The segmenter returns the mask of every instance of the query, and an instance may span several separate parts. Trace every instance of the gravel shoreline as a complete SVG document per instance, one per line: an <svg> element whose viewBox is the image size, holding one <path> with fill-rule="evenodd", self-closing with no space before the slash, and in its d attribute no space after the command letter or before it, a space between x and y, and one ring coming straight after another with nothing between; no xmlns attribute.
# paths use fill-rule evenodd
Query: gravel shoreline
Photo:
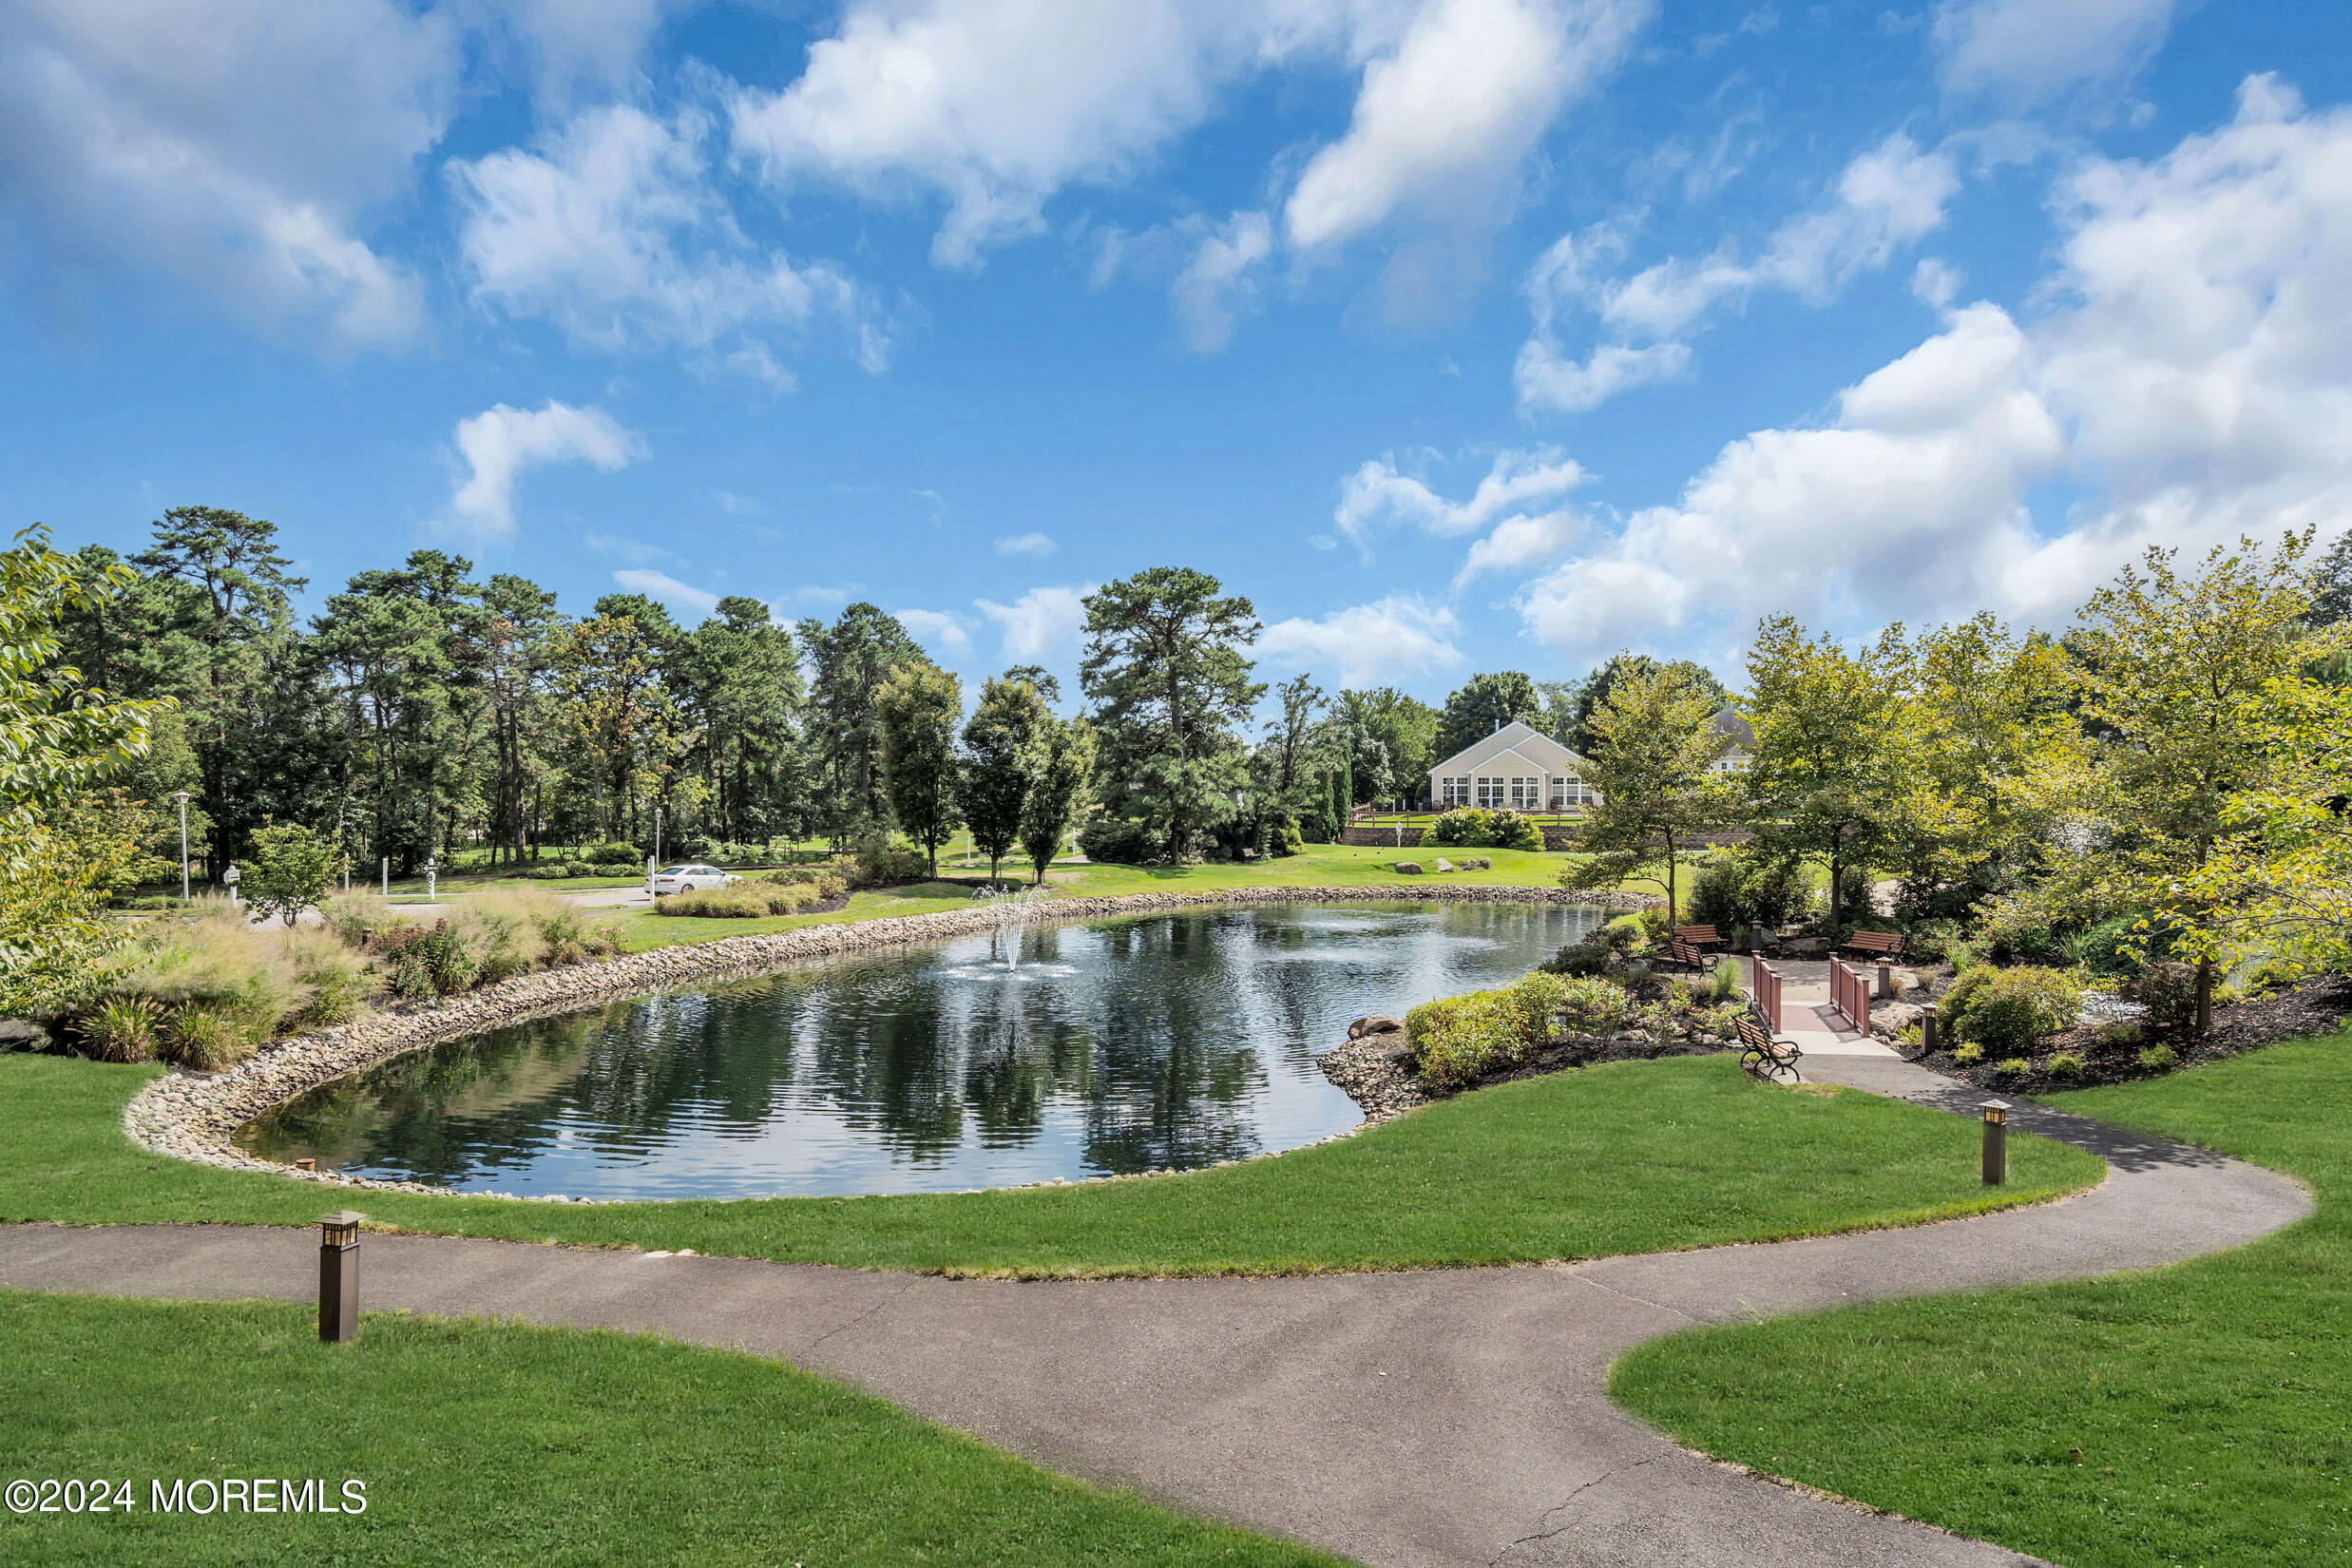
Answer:
<svg viewBox="0 0 2352 1568"><path fill-rule="evenodd" d="M868 949L926 944L993 929L1001 917L996 907L977 903L974 908L735 937L528 974L434 1003L391 1008L342 1026L273 1043L237 1066L214 1075L174 1069L143 1089L124 1108L124 1129L134 1143L154 1153L218 1167L296 1177L338 1187L453 1195L429 1185L302 1170L246 1155L228 1142L237 1128L277 1102L394 1057L464 1036L675 986L760 974L797 961ZM1245 888L1189 893L1158 892L1057 900L1039 907L1029 918L1061 923L1203 907L1352 903L1545 903L1635 909L1660 902L1645 895L1490 885L1412 884L1402 886ZM547 1195L513 1201L583 1201Z"/></svg>

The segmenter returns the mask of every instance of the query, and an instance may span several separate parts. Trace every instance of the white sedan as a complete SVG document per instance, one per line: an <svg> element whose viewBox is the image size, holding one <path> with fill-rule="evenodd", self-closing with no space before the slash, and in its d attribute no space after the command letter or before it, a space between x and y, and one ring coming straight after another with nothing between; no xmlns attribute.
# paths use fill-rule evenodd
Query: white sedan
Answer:
<svg viewBox="0 0 2352 1568"><path fill-rule="evenodd" d="M668 893L686 892L741 883L741 878L712 866L700 864L679 864L658 870L646 882L646 889L657 898Z"/></svg>

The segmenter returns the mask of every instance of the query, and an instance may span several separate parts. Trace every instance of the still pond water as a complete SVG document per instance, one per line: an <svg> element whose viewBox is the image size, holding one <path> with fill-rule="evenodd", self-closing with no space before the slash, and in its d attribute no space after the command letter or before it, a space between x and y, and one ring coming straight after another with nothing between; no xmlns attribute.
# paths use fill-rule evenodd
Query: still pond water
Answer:
<svg viewBox="0 0 2352 1568"><path fill-rule="evenodd" d="M1029 928L1010 967L1005 940L985 936L807 963L754 978L665 992L511 1027L404 1057L287 1101L239 1131L239 1146L276 1160L314 1155L322 1168L465 1190L625 1199L947 1191L1204 1164L1310 1143L1360 1121L1358 1108L1322 1077L1313 1057L1344 1041L1348 1020L1511 980L1611 912L1552 904L1224 908Z"/></svg>

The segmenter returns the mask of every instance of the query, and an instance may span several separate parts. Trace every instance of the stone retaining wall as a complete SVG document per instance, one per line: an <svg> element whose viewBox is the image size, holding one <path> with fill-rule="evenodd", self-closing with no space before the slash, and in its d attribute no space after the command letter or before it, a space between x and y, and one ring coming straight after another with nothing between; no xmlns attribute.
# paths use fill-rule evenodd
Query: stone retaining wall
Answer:
<svg viewBox="0 0 2352 1568"><path fill-rule="evenodd" d="M878 947L919 945L993 929L1000 919L996 908L977 902L971 908L813 927L669 947L599 963L534 972L432 1004L395 1007L341 1026L275 1043L236 1067L210 1076L175 1069L143 1089L125 1108L124 1129L134 1142L153 1152L217 1166L301 1177L339 1185L432 1194L444 1189L300 1170L250 1157L228 1143L235 1129L271 1106L312 1088L412 1050L526 1021L669 987L765 972L799 960ZM1391 886L1250 888L1189 893L1151 893L1056 900L1034 910L1030 918L1067 922L1196 907L1370 902L1554 903L1640 908L1662 901L1638 895L1506 886L1409 884Z"/></svg>

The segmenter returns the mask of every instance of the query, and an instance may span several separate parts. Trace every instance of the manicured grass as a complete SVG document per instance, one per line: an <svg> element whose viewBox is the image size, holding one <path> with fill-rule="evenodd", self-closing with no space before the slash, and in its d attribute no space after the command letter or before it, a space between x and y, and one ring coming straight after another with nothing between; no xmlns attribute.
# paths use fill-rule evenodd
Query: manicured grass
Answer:
<svg viewBox="0 0 2352 1568"><path fill-rule="evenodd" d="M1324 1554L1200 1520L1056 1475L843 1387L769 1361L648 1339L371 1314L357 1345L320 1346L310 1309L257 1304L150 1303L0 1292L0 1476L128 1479L137 1507L126 1513L0 1515L0 1559L14 1563L612 1565L616 1564L1328 1564ZM347 1478L365 1482L364 1514L151 1513L151 1480L320 1478L339 1504Z"/></svg>
<svg viewBox="0 0 2352 1568"><path fill-rule="evenodd" d="M867 1267L1033 1274L1273 1272L1496 1263L1642 1252L1924 1221L2051 1195L2098 1180L2101 1162L2069 1147L2029 1138L2014 1146L2012 1184L1991 1198L1978 1183L1972 1122L1857 1093L1781 1091L1750 1083L1727 1056L1614 1065L1482 1090L1331 1144L1182 1176L989 1193L579 1205L368 1192L348 1196L378 1222L413 1231L665 1249ZM290 1178L191 1165L137 1150L120 1132L121 1105L154 1070L25 1055L0 1058L0 1220L48 1219L92 1224L161 1220L307 1225L347 1195Z"/></svg>
<svg viewBox="0 0 2352 1568"><path fill-rule="evenodd" d="M2168 1269L2078 1283L1865 1307L1682 1335L1633 1350L1614 1371L1612 1392L1689 1445L2077 1568L2343 1563L2352 1549L2352 1032L2327 1040L2285 1044L2157 1080L2056 1097L2071 1110L2212 1148L2299 1176L2318 1191L2313 1218L2242 1250Z"/></svg>

